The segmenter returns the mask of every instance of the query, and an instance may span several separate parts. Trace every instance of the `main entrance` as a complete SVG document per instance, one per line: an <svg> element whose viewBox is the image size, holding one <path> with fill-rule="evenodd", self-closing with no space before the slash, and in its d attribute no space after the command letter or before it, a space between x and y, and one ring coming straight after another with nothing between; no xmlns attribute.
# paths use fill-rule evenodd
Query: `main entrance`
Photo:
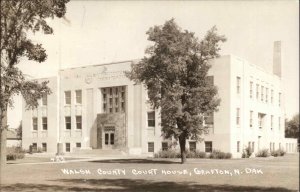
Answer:
<svg viewBox="0 0 300 192"><path fill-rule="evenodd" d="M97 148L100 149L121 149L126 148L126 134L125 113L104 113L102 114L98 114L97 119Z"/></svg>
<svg viewBox="0 0 300 192"><path fill-rule="evenodd" d="M112 149L115 143L115 127L113 126L108 126L104 128L104 137L103 141L104 141L103 145L102 145L104 149Z"/></svg>

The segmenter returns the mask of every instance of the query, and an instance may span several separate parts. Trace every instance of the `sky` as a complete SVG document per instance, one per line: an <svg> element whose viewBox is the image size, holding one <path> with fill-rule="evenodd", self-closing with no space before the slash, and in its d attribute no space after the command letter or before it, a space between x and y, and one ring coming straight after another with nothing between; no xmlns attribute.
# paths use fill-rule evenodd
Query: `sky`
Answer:
<svg viewBox="0 0 300 192"><path fill-rule="evenodd" d="M38 33L30 36L36 43L42 43L48 54L48 59L42 63L36 63L23 59L18 66L28 77L37 78L55 76L59 69L104 63L142 58L146 47L151 44L147 39L146 30L155 25L163 25L165 21L174 18L176 23L182 28L195 33L200 40L208 30L215 25L218 29L218 33L227 36L227 42L221 44L221 55L233 54L261 67L268 71L272 71L273 49L273 41L282 41L282 78L285 97L285 105L286 117L289 118L299 112L299 2L290 0L283 1L99 1L72 0L67 5L67 11L65 19L47 20L54 30L54 35L46 35ZM8 122L11 127L17 127L21 119L21 107L22 103L20 97L15 97L15 108L9 111Z"/></svg>

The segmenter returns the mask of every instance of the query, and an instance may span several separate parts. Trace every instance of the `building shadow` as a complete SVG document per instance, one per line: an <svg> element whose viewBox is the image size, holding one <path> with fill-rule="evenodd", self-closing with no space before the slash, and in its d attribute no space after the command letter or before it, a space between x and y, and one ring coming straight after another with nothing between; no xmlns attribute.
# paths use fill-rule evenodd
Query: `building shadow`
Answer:
<svg viewBox="0 0 300 192"><path fill-rule="evenodd" d="M16 192L23 191L21 192L28 191L34 192L41 191L54 191L58 192L63 191L73 191L96 192L106 191L117 192L138 192L142 191L153 192L201 192L222 191L229 192L233 191L248 192L248 191L267 192L271 191L274 192L282 192L293 191L285 188L269 187L244 186L222 185L204 185L188 182L158 182L146 180L138 179L60 179L54 181L60 183L56 185L34 184L30 184L20 183L12 185L6 186L2 186L1 191L4 192L12 191Z"/></svg>
<svg viewBox="0 0 300 192"><path fill-rule="evenodd" d="M111 163L128 164L180 164L180 162L178 162L167 160L163 160L147 159L110 159L108 160L98 160L90 161L88 162L99 163Z"/></svg>

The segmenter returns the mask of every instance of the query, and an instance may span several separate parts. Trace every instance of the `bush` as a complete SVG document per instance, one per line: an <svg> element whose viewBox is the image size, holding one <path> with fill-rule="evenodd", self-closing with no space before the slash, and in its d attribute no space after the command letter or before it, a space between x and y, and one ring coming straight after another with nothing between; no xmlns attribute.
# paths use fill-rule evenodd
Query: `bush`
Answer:
<svg viewBox="0 0 300 192"><path fill-rule="evenodd" d="M251 146L250 148L248 145L247 149L246 147L242 154L242 158L249 158L252 154Z"/></svg>
<svg viewBox="0 0 300 192"><path fill-rule="evenodd" d="M263 149L261 150L256 153L256 157L269 157L270 155L269 151L267 150L269 149Z"/></svg>
<svg viewBox="0 0 300 192"><path fill-rule="evenodd" d="M210 153L209 158L214 159L228 159L232 157L232 154L230 153L226 153L219 150L213 150L211 154Z"/></svg>
<svg viewBox="0 0 300 192"><path fill-rule="evenodd" d="M25 150L24 150L20 147L9 147L8 146L7 151L6 159L9 160L23 159L25 155Z"/></svg>
<svg viewBox="0 0 300 192"><path fill-rule="evenodd" d="M157 158L180 158L180 153L177 151L169 149L170 150L165 150L159 151L159 152L154 154L154 157Z"/></svg>
<svg viewBox="0 0 300 192"><path fill-rule="evenodd" d="M285 155L285 151L281 150L283 149L279 149L271 152L271 156L277 157L278 156L284 156Z"/></svg>
<svg viewBox="0 0 300 192"><path fill-rule="evenodd" d="M181 153L179 151L171 149L167 150L159 151L159 152L154 154L154 157L157 158L179 158L181 157ZM187 151L186 154L186 158L206 158L206 154L207 153L203 152L197 150L195 151Z"/></svg>

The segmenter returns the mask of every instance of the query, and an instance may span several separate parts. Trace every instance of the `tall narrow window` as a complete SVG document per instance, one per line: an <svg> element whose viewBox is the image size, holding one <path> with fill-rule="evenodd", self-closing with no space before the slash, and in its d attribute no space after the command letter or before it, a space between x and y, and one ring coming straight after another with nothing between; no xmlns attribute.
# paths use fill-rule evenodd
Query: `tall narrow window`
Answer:
<svg viewBox="0 0 300 192"><path fill-rule="evenodd" d="M254 126L253 125L253 111L250 111L250 127Z"/></svg>
<svg viewBox="0 0 300 192"><path fill-rule="evenodd" d="M240 90L241 78L239 77L237 77L236 82L237 80L236 84L237 82L237 88L236 86L237 94L240 94Z"/></svg>
<svg viewBox="0 0 300 192"><path fill-rule="evenodd" d="M205 141L205 152L212 152L212 148L213 146L212 145L212 141Z"/></svg>
<svg viewBox="0 0 300 192"><path fill-rule="evenodd" d="M237 141L237 152L240 152L240 141Z"/></svg>
<svg viewBox="0 0 300 192"><path fill-rule="evenodd" d="M71 91L65 91L65 103L66 105L70 105L71 103Z"/></svg>
<svg viewBox="0 0 300 192"><path fill-rule="evenodd" d="M266 97L265 100L267 104L268 102L268 88L266 88Z"/></svg>
<svg viewBox="0 0 300 192"><path fill-rule="evenodd" d="M261 101L265 100L264 99L264 86L261 86Z"/></svg>
<svg viewBox="0 0 300 192"><path fill-rule="evenodd" d="M236 111L236 125L240 125L240 108L237 108Z"/></svg>
<svg viewBox="0 0 300 192"><path fill-rule="evenodd" d="M271 115L270 123L271 129L272 131L273 127L273 115Z"/></svg>
<svg viewBox="0 0 300 192"><path fill-rule="evenodd" d="M280 107L281 105L281 93L279 93L278 96L278 103Z"/></svg>
<svg viewBox="0 0 300 192"><path fill-rule="evenodd" d="M47 95L48 94L44 93L42 99L42 104L43 106L47 106Z"/></svg>
<svg viewBox="0 0 300 192"><path fill-rule="evenodd" d="M32 152L37 152L37 143L32 143Z"/></svg>
<svg viewBox="0 0 300 192"><path fill-rule="evenodd" d="M196 150L196 142L195 141L191 141L190 143L189 141L189 150L195 152Z"/></svg>
<svg viewBox="0 0 300 192"><path fill-rule="evenodd" d="M82 116L76 116L76 129L82 129Z"/></svg>
<svg viewBox="0 0 300 192"><path fill-rule="evenodd" d="M152 112L148 112L147 114L148 118L148 127L155 127L155 113L153 110Z"/></svg>
<svg viewBox="0 0 300 192"><path fill-rule="evenodd" d="M76 104L82 104L82 91L81 90L77 90L75 91L76 97Z"/></svg>
<svg viewBox="0 0 300 192"><path fill-rule="evenodd" d="M281 128L281 119L282 118L278 117L278 125L279 131Z"/></svg>
<svg viewBox="0 0 300 192"><path fill-rule="evenodd" d="M110 144L113 145L114 145L114 133L110 133Z"/></svg>
<svg viewBox="0 0 300 192"><path fill-rule="evenodd" d="M273 90L271 90L271 102L273 105Z"/></svg>
<svg viewBox="0 0 300 192"><path fill-rule="evenodd" d="M168 149L168 142L162 142L162 149L163 151L167 151Z"/></svg>
<svg viewBox="0 0 300 192"><path fill-rule="evenodd" d="M263 123L265 114L259 113L258 114L258 124L260 129L264 128L263 127Z"/></svg>
<svg viewBox="0 0 300 192"><path fill-rule="evenodd" d="M42 143L42 150L43 152L47 152L47 143Z"/></svg>
<svg viewBox="0 0 300 192"><path fill-rule="evenodd" d="M256 99L259 100L259 84L256 84Z"/></svg>
<svg viewBox="0 0 300 192"><path fill-rule="evenodd" d="M148 142L148 152L154 152L154 142Z"/></svg>
<svg viewBox="0 0 300 192"><path fill-rule="evenodd" d="M251 80L250 85L250 98L253 98L253 82Z"/></svg>
<svg viewBox="0 0 300 192"><path fill-rule="evenodd" d="M37 130L38 128L38 118L37 117L33 117L32 120L32 126L33 130Z"/></svg>
<svg viewBox="0 0 300 192"><path fill-rule="evenodd" d="M47 117L42 117L42 124L43 130L47 130Z"/></svg>
<svg viewBox="0 0 300 192"><path fill-rule="evenodd" d="M65 129L70 130L71 128L71 117L70 116L66 116L65 119Z"/></svg>
<svg viewBox="0 0 300 192"><path fill-rule="evenodd" d="M252 142L252 149L251 147L252 150L250 151L254 152L255 142Z"/></svg>
<svg viewBox="0 0 300 192"><path fill-rule="evenodd" d="M70 152L70 143L65 143L65 146L66 152Z"/></svg>

